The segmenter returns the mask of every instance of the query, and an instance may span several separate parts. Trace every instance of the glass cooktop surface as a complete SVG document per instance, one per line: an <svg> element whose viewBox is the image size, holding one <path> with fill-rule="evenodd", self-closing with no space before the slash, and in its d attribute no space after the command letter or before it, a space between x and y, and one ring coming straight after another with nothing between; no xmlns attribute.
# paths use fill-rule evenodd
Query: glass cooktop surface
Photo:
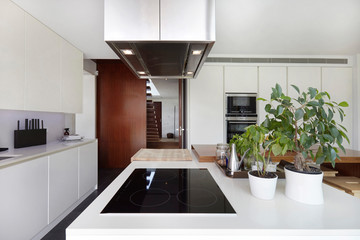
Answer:
<svg viewBox="0 0 360 240"><path fill-rule="evenodd" d="M236 213L231 205L207 169L168 169L158 168L156 169L135 169L132 173L101 212L102 214L111 213L215 213L223 213L234 214Z"/></svg>

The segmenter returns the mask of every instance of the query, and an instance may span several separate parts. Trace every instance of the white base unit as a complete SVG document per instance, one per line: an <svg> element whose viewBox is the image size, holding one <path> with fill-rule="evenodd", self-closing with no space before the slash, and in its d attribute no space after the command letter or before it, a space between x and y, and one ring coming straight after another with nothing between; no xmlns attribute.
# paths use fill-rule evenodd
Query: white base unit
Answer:
<svg viewBox="0 0 360 240"><path fill-rule="evenodd" d="M51 155L49 157L49 223L51 222L73 204L78 198L78 148L72 148L72 149Z"/></svg>
<svg viewBox="0 0 360 240"><path fill-rule="evenodd" d="M95 186L97 186L97 175L98 163L97 142L95 142L79 147L79 158L78 162L79 166L79 179L78 190L79 198L83 196L85 194L91 189Z"/></svg>
<svg viewBox="0 0 360 240"><path fill-rule="evenodd" d="M0 166L0 239L40 239L58 223L88 195L97 188L97 141L92 141L84 144L75 144L69 147L60 142L61 148L56 148L56 152L46 151L40 155L38 154L32 156L27 154L27 149L33 154L37 152L36 149L55 149L53 145L45 147L39 146L17 150L20 155L27 155L27 159L19 161L14 160L13 164Z"/></svg>
<svg viewBox="0 0 360 240"><path fill-rule="evenodd" d="M22 240L32 238L48 224L48 167L48 157L42 157L37 159L36 159L12 166L0 169L0 190L1 194L0 201L0 239Z"/></svg>

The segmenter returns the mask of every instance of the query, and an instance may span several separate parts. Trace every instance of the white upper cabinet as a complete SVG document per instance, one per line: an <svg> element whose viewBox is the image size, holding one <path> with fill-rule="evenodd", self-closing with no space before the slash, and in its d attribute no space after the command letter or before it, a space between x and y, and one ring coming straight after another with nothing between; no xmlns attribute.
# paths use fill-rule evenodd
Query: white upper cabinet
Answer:
<svg viewBox="0 0 360 240"><path fill-rule="evenodd" d="M291 85L295 85L300 88L300 92L306 91L310 87L317 88L319 91L321 88L321 68L319 67L288 67L288 95L291 97L299 96L298 95L296 91Z"/></svg>
<svg viewBox="0 0 360 240"><path fill-rule="evenodd" d="M24 85L25 77L24 79L25 63L25 48L24 44L25 36L25 24L24 19L25 15L22 9L18 7L10 1L0 1L0 76L0 109L24 109Z"/></svg>
<svg viewBox="0 0 360 240"><path fill-rule="evenodd" d="M257 93L258 89L258 78L257 67L252 67L232 66L225 66L224 74L225 86L225 92L240 93Z"/></svg>
<svg viewBox="0 0 360 240"><path fill-rule="evenodd" d="M272 92L272 88L274 88L277 83L281 86L282 90L285 95L287 94L287 72L286 67L259 67L259 89L258 96L267 100L270 100L270 96ZM264 109L267 103L263 101L258 101L258 106L257 104L258 110L258 123L262 123L265 119L266 113Z"/></svg>
<svg viewBox="0 0 360 240"><path fill-rule="evenodd" d="M0 97L0 109L26 110L35 111L78 113L82 111L82 83L83 61L82 53L50 29L33 17L28 14L12 2L8 0L0 0L0 7Z"/></svg>
<svg viewBox="0 0 360 240"><path fill-rule="evenodd" d="M61 64L61 52L60 54L61 39L58 35L51 31L44 25L30 15L26 14L26 64L25 103L25 110L52 111L61 112Z"/></svg>
<svg viewBox="0 0 360 240"><path fill-rule="evenodd" d="M62 40L61 49L61 70L62 98L62 111L70 113L78 113L82 112L82 107L83 77L83 57L82 52L77 49L67 42Z"/></svg>
<svg viewBox="0 0 360 240"><path fill-rule="evenodd" d="M223 78L223 66L203 66L197 78L189 80L190 90L190 99L189 104L190 118L190 140L191 144L214 144L223 142L224 134L223 130L224 118L224 101Z"/></svg>
<svg viewBox="0 0 360 240"><path fill-rule="evenodd" d="M352 97L353 96L352 91L352 68L328 68L324 67L322 70L322 91L327 91L330 95L332 101L339 103L343 101L348 102L349 106L344 108L344 111L346 115L343 122L341 124L348 130L347 134L350 140L350 145L344 139L344 148L351 148L352 144L351 143L353 132L353 115L352 111L354 107ZM340 118L338 114L333 117L340 123Z"/></svg>

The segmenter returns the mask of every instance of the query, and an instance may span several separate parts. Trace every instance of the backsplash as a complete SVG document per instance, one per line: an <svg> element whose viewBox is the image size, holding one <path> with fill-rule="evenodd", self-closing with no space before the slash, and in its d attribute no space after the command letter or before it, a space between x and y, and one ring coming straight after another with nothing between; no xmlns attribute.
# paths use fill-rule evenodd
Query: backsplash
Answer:
<svg viewBox="0 0 360 240"><path fill-rule="evenodd" d="M63 130L65 127L70 128L72 134L75 126L73 119L74 119L74 114L57 113L41 112L24 111L10 110L0 110L0 130L1 128L0 137L0 147L7 147L10 149L14 149L14 132L17 128L17 121L20 120L20 130L25 128L25 118L32 119L40 119L44 121L44 126L47 130L47 143L57 141L63 134Z"/></svg>

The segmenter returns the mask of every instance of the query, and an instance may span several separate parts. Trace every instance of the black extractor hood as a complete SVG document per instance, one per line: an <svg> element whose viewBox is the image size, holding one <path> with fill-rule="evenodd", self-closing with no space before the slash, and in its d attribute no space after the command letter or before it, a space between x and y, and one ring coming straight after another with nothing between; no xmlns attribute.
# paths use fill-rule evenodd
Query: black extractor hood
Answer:
<svg viewBox="0 0 360 240"><path fill-rule="evenodd" d="M138 78L165 79L174 79L195 78L199 72L215 41L215 0L109 0L105 0L105 18L104 27L105 31L104 36L106 42L132 71Z"/></svg>

